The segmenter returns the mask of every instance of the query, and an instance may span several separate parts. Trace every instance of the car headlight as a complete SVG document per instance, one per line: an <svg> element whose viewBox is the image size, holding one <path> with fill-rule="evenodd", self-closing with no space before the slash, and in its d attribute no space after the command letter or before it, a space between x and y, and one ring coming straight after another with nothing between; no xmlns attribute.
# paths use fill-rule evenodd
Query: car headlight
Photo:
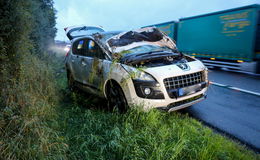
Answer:
<svg viewBox="0 0 260 160"><path fill-rule="evenodd" d="M140 69L135 68L127 65L122 64L123 68L127 71L133 80L137 80L148 81L156 81L150 74L146 73Z"/></svg>

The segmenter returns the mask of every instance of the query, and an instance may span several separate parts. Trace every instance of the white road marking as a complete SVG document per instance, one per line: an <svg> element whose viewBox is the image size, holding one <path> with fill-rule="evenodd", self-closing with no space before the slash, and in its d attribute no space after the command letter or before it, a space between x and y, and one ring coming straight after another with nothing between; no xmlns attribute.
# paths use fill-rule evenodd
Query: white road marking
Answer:
<svg viewBox="0 0 260 160"><path fill-rule="evenodd" d="M227 85L222 84L214 82L211 81L210 84L218 86L223 87L234 90L246 93L258 96L260 96L260 93L247 90L235 87L234 87Z"/></svg>
<svg viewBox="0 0 260 160"><path fill-rule="evenodd" d="M211 80L210 84L211 84L222 87L226 87L228 85L224 85L219 83L213 82Z"/></svg>
<svg viewBox="0 0 260 160"><path fill-rule="evenodd" d="M255 92L246 90L244 89L239 88L235 87L228 87L231 89L237 90L242 92L252 94L258 96L260 96L260 93Z"/></svg>

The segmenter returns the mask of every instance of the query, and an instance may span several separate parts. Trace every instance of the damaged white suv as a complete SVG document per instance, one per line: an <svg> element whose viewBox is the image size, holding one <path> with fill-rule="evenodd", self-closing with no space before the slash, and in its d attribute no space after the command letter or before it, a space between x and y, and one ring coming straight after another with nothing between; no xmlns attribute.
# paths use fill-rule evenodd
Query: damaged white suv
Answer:
<svg viewBox="0 0 260 160"><path fill-rule="evenodd" d="M208 87L207 68L198 60L178 52L175 43L167 36L156 28L150 27L124 32L106 32L102 29L98 27L92 27L83 26L79 27L73 27L65 29L68 37L72 41L72 46L70 51L66 58L66 66L69 88L77 87L83 90L107 99L110 107L116 107L121 111L125 111L129 106L136 105L142 106L146 110L151 108L155 108L172 111L184 108L196 103L206 98L205 93Z"/></svg>

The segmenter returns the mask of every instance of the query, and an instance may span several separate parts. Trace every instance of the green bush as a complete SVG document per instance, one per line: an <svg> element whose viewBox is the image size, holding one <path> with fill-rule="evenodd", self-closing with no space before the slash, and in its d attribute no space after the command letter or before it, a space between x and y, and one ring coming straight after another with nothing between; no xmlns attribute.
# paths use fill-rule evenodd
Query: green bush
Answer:
<svg viewBox="0 0 260 160"><path fill-rule="evenodd" d="M0 13L1 17L0 22L1 25L0 30L0 159L32 159L44 157L51 157L53 152L58 153L62 152L62 147L56 147L61 144L57 142L57 131L49 124L54 124L57 115L54 107L58 100L57 89L55 82L53 80L53 70L43 61L47 47L54 42L55 32L55 13L52 0L28 0L24 1L16 0L7 0L5 1L0 1Z"/></svg>

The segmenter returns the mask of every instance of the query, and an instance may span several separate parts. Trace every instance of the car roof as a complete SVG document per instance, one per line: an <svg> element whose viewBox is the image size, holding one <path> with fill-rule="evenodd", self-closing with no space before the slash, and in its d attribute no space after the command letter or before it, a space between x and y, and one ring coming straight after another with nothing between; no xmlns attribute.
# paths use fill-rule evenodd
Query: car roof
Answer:
<svg viewBox="0 0 260 160"><path fill-rule="evenodd" d="M101 39L100 37L101 41L102 41L106 40L110 38L123 32L124 31L106 31L108 32L97 33L102 36L101 37Z"/></svg>

